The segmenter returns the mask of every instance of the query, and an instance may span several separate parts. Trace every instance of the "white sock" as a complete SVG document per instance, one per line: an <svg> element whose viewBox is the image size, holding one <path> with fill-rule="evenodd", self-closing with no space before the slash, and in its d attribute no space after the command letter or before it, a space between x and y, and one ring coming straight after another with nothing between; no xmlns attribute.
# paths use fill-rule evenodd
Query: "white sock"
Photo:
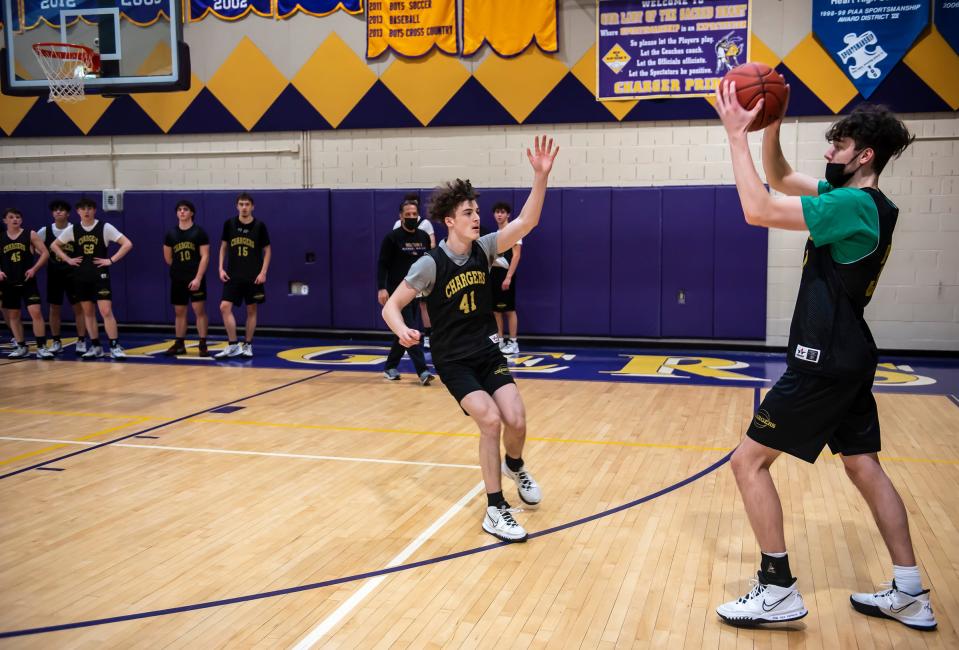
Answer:
<svg viewBox="0 0 959 650"><path fill-rule="evenodd" d="M893 565L896 586L899 590L911 595L916 595L923 591L919 570L917 566L906 567Z"/></svg>

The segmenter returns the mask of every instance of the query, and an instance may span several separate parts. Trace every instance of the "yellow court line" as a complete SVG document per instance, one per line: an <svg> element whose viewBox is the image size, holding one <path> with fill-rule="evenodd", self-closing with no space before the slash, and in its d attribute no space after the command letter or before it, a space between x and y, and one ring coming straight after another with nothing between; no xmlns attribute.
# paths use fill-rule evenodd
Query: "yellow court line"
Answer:
<svg viewBox="0 0 959 650"><path fill-rule="evenodd" d="M261 427L353 432L364 432L410 435L469 438L479 438L479 433L469 433L425 431L385 428L269 422L264 421L203 418L191 418L193 422L209 424L220 424ZM728 452L735 447L724 447L608 440L570 439L528 436L526 440L542 442L601 445L641 448ZM116 430L135 423L167 419L159 416L102 414L91 413L0 408L0 412L21 413L29 414L98 417L110 419L123 419L138 418L134 421L78 439L83 440ZM959 465L959 459L945 459L902 457L888 457L880 454L880 460L886 462L920 463L933 464ZM17 457L0 461L1 466L25 456ZM26 456L43 453L46 449L25 455Z"/></svg>
<svg viewBox="0 0 959 650"><path fill-rule="evenodd" d="M127 427L145 422L148 419L144 417L139 417L122 424L95 432L75 439L70 442L82 442L97 437L102 436ZM0 460L0 465L4 465L51 451L69 446L66 444L57 444L36 450L5 459Z"/></svg>

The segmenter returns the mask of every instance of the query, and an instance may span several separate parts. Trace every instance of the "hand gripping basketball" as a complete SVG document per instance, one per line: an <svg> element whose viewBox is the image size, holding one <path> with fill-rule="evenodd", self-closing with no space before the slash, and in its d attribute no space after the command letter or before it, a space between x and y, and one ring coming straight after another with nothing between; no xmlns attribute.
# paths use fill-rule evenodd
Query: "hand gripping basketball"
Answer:
<svg viewBox="0 0 959 650"><path fill-rule="evenodd" d="M754 116L747 129L749 131L761 130L783 116L788 98L788 88L783 77L767 65L753 62L735 67L726 74L720 85L720 90L727 86L732 88L739 105Z"/></svg>

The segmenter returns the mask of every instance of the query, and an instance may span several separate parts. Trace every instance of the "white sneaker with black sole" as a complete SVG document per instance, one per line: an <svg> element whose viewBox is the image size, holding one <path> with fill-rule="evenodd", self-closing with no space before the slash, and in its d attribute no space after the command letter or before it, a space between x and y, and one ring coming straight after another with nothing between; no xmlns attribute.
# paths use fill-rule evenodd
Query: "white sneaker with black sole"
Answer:
<svg viewBox="0 0 959 650"><path fill-rule="evenodd" d="M853 593L850 597L850 602L856 611L869 616L892 619L897 621L911 628L924 631L931 631L937 629L937 623L930 603L929 590L925 590L915 595L909 594L898 589L894 580L889 589L875 593Z"/></svg>
<svg viewBox="0 0 959 650"><path fill-rule="evenodd" d="M766 623L779 623L801 619L808 614L795 580L789 588L763 583L754 577L750 581L751 589L747 594L735 600L720 605L716 611L723 620L732 625L739 626L753 626Z"/></svg>
<svg viewBox="0 0 959 650"><path fill-rule="evenodd" d="M97 345L90 345L85 353L81 355L81 360L91 360L101 358L104 356L103 350L101 346Z"/></svg>
<svg viewBox="0 0 959 650"><path fill-rule="evenodd" d="M51 360L55 358L54 353L50 350L44 347L38 347L36 351L36 358L42 360Z"/></svg>
<svg viewBox="0 0 959 650"><path fill-rule="evenodd" d="M484 531L505 542L525 542L529 536L526 530L513 518L512 514L515 510L505 506L488 506L482 526Z"/></svg>
<svg viewBox="0 0 959 650"><path fill-rule="evenodd" d="M25 345L23 346L16 344L12 351L6 356L11 359L15 359L24 358L28 356L29 352L29 348Z"/></svg>
<svg viewBox="0 0 959 650"><path fill-rule="evenodd" d="M527 505L533 507L538 506L542 499L542 495L538 484L526 468L525 465L515 472L509 469L505 462L502 463L502 473L507 477L515 481L520 499Z"/></svg>
<svg viewBox="0 0 959 650"><path fill-rule="evenodd" d="M53 354L58 354L63 350L62 342L58 340L53 340L48 350Z"/></svg>
<svg viewBox="0 0 959 650"><path fill-rule="evenodd" d="M117 345L110 347L110 354L111 358L116 360L125 359L127 356L124 349L118 344Z"/></svg>
<svg viewBox="0 0 959 650"><path fill-rule="evenodd" d="M239 343L233 343L228 345L215 355L214 358L218 359L231 358L239 356L243 353L242 345Z"/></svg>

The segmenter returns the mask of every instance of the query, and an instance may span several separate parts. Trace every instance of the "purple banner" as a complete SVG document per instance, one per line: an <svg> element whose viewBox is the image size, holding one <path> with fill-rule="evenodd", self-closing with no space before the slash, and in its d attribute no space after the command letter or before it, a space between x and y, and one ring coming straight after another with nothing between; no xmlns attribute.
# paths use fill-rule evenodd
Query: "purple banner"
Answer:
<svg viewBox="0 0 959 650"><path fill-rule="evenodd" d="M639 99L673 97L702 97L712 95L720 80L728 70L748 60L750 0L601 0L599 4L597 51L598 62L597 99Z"/></svg>

